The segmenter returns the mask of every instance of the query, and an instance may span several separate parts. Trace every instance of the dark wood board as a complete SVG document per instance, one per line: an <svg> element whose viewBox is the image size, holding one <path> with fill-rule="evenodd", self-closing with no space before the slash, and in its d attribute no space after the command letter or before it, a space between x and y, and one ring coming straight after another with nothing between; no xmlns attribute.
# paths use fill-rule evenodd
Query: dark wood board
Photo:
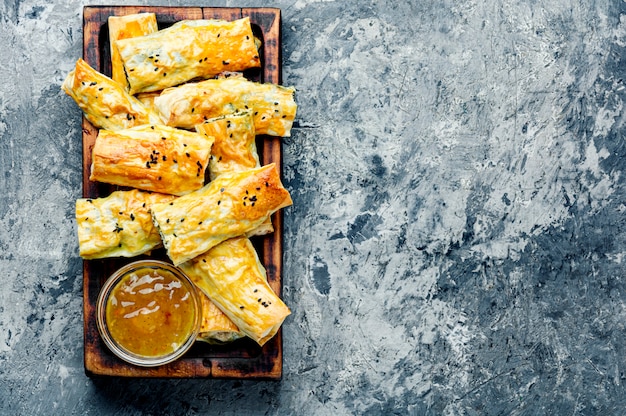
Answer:
<svg viewBox="0 0 626 416"><path fill-rule="evenodd" d="M90 376L107 376L161 378L218 378L241 379L280 379L282 375L282 330L262 347L247 338L228 345L214 346L198 341L186 355L175 362L155 368L147 368L130 365L114 356L102 342L97 329L95 316L97 299L100 288L111 273L123 265L140 258L120 259L84 260L83 265L84 353L85 373ZM155 12L160 29L178 21L188 19L217 19L232 20L248 16L253 26L253 32L263 41L259 52L263 67L243 73L249 80L281 84L281 32L280 9L270 8L157 7L138 6L85 6L83 12L83 59L95 69L110 77L111 73L107 17L146 12ZM253 241L267 270L268 281L273 290L280 296L282 289L282 237L283 231L282 210L272 216L275 233L261 237L256 237ZM83 197L88 198L105 197L118 188L114 186L90 181L91 152L98 132L84 117L82 123L83 155ZM282 153L280 137L258 136L257 143L262 164L276 163L280 172L282 168ZM167 259L163 249L153 252L149 258Z"/></svg>

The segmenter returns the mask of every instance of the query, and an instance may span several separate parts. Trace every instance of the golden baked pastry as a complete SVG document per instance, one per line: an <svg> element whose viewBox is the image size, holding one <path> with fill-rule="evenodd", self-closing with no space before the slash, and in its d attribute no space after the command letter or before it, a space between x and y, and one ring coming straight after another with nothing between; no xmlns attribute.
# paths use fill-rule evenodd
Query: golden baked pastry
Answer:
<svg viewBox="0 0 626 416"><path fill-rule="evenodd" d="M296 114L297 106L294 99L295 88L268 83L258 83L249 81L242 77L228 77L230 78L211 79L194 83L189 83L176 87L166 89L154 101L155 106L167 125L190 129L208 119L239 111L250 109L253 116L255 131L257 135L265 134L273 136L288 137Z"/></svg>
<svg viewBox="0 0 626 416"><path fill-rule="evenodd" d="M256 145L256 138L252 114L250 110L243 111L209 119L195 126L196 132L209 137L213 137L215 141L212 148L209 164L209 173L211 180L223 173L238 171L259 167L260 163Z"/></svg>
<svg viewBox="0 0 626 416"><path fill-rule="evenodd" d="M146 108L139 100L128 94L120 84L93 69L82 59L78 59L74 69L68 74L61 87L79 106L87 119L97 128L102 128L114 131L144 124L161 124L162 122L158 114Z"/></svg>
<svg viewBox="0 0 626 416"><path fill-rule="evenodd" d="M111 257L131 257L146 253L162 245L161 239L157 229L154 225L149 211L151 206L156 203L165 203L175 200L175 196L163 194L146 192L134 189L127 191L115 191L107 197L94 199L81 198L76 201L75 210L78 231L79 255L85 259L95 259Z"/></svg>
<svg viewBox="0 0 626 416"><path fill-rule="evenodd" d="M185 273L232 321L242 332L262 346L275 335L285 319L291 312L281 299L273 292L267 281L266 273L250 240L244 237L239 237L225 241L199 256L179 266Z"/></svg>
<svg viewBox="0 0 626 416"><path fill-rule="evenodd" d="M204 292L199 291L202 305L202 318L200 330L197 339L211 344L219 344L231 342L244 336L237 326L208 298Z"/></svg>
<svg viewBox="0 0 626 416"><path fill-rule="evenodd" d="M108 19L110 47L112 70L112 79L122 85L128 90L128 84L122 61L117 50L114 46L115 41L125 39L147 35L158 31L158 27L155 13L138 13L124 16L110 16Z"/></svg>
<svg viewBox="0 0 626 416"><path fill-rule="evenodd" d="M223 174L200 189L183 196L168 204L157 204L151 208L153 219L158 228L168 255L175 266L203 253L223 241L249 232L261 224L276 211L292 204L290 194L283 186L274 163L259 168L238 172Z"/></svg>
<svg viewBox="0 0 626 416"><path fill-rule="evenodd" d="M158 125L146 125L117 131L100 130L93 147L90 180L163 193L182 195L198 189L204 185L206 169L213 141L211 137L204 136L197 133Z"/></svg>
<svg viewBox="0 0 626 416"><path fill-rule="evenodd" d="M184 20L176 23L170 27L149 35L118 40L114 44L124 65L131 95L141 92L156 91L180 84L196 78L208 78L225 71L242 71L249 68L260 67L261 64L249 18L245 17L231 22L220 20Z"/></svg>
<svg viewBox="0 0 626 416"><path fill-rule="evenodd" d="M255 168L260 166L259 158L256 145L256 138L251 110L234 113L210 119L196 126L196 132L215 139L211 152L209 163L209 174L212 181L221 174ZM270 217L263 224L246 234L247 236L264 235L274 231Z"/></svg>

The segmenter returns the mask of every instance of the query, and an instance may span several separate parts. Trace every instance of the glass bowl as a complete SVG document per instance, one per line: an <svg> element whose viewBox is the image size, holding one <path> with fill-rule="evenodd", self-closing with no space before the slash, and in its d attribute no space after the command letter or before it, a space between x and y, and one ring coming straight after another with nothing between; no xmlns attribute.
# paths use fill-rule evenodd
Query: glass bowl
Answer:
<svg viewBox="0 0 626 416"><path fill-rule="evenodd" d="M97 327L104 342L114 354L125 361L138 366L151 367L167 364L181 357L194 343L200 329L201 319L201 300L194 284L181 270L166 262L154 260L141 260L129 264L119 269L109 277L100 291L96 307Z"/></svg>

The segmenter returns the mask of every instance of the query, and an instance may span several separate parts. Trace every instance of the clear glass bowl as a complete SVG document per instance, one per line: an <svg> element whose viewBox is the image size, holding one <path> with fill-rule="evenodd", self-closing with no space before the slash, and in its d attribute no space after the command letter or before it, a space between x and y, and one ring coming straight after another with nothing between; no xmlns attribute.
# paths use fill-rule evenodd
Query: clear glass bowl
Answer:
<svg viewBox="0 0 626 416"><path fill-rule="evenodd" d="M119 269L109 277L100 291L96 307L97 327L104 342L114 354L125 361L138 366L153 367L169 363L181 357L195 343L201 324L201 300L194 284L181 270L166 262L154 260L144 260L131 263Z"/></svg>

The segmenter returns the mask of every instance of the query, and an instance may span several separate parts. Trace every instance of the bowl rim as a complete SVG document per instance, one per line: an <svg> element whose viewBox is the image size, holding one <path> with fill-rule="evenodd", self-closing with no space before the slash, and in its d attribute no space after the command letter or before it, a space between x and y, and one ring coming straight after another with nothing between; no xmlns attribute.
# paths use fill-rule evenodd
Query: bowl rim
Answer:
<svg viewBox="0 0 626 416"><path fill-rule="evenodd" d="M172 264L159 260L137 260L123 266L109 276L100 290L96 304L96 323L101 338L110 351L119 358L131 364L144 367L155 367L170 363L176 360L186 353L194 344L200 331L202 316L201 310L202 306L198 290L193 282L183 271ZM151 357L139 355L129 351L117 343L111 335L106 320L106 305L110 294L120 281L131 271L146 268L164 269L170 272L186 286L190 293L193 301L195 318L193 329L179 348L168 354Z"/></svg>

